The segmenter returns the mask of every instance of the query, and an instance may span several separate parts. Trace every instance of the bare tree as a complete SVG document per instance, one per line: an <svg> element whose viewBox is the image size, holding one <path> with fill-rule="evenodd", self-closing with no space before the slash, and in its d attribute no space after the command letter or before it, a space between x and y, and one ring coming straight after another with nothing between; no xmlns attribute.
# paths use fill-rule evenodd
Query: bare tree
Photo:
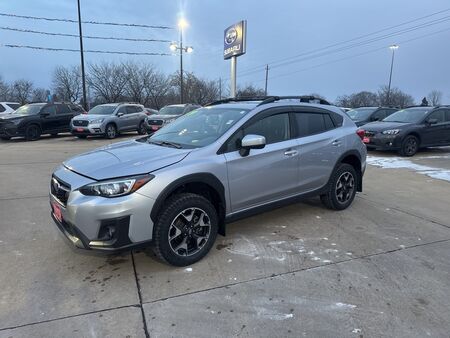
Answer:
<svg viewBox="0 0 450 338"><path fill-rule="evenodd" d="M167 104L172 104L177 102L177 94L175 90L172 86L171 79L163 73L156 71L152 70L144 79L143 83L145 96L145 104L148 106L159 110L162 107Z"/></svg>
<svg viewBox="0 0 450 338"><path fill-rule="evenodd" d="M34 102L46 102L47 100L47 92L49 91L44 88L35 88L32 93L31 96L31 101Z"/></svg>
<svg viewBox="0 0 450 338"><path fill-rule="evenodd" d="M367 91L363 91L358 93L354 93L350 95L339 96L335 102L337 106L352 108L356 108L366 106L378 106L378 99L377 94Z"/></svg>
<svg viewBox="0 0 450 338"><path fill-rule="evenodd" d="M199 104L202 105L218 100L219 96L219 83L216 81L210 81L198 78L192 73L186 73L184 76L184 94L186 102ZM173 84L175 88L179 88L179 80L180 78L178 74L174 74L172 78L173 78Z"/></svg>
<svg viewBox="0 0 450 338"><path fill-rule="evenodd" d="M130 101L144 104L145 98L144 87L143 83L145 78L151 75L152 70L151 67L145 64L140 65L131 61L126 63L122 64L124 74L127 80L124 92L124 94Z"/></svg>
<svg viewBox="0 0 450 338"><path fill-rule="evenodd" d="M96 97L101 101L109 103L119 102L124 100L128 79L123 65L103 62L99 64L89 64L89 70L88 83L93 90Z"/></svg>
<svg viewBox="0 0 450 338"><path fill-rule="evenodd" d="M0 78L0 101L9 101L10 89L6 82L5 83L1 77Z"/></svg>
<svg viewBox="0 0 450 338"><path fill-rule="evenodd" d="M249 97L254 97L263 96L266 94L265 93L264 89L255 87L251 84L247 84L247 85L243 87L239 87L237 90L236 97L242 98Z"/></svg>
<svg viewBox="0 0 450 338"><path fill-rule="evenodd" d="M54 70L52 83L53 85L53 90L60 99L64 101L76 102L80 99L82 90L81 86L81 82L80 67L76 66L68 67L59 66Z"/></svg>
<svg viewBox="0 0 450 338"><path fill-rule="evenodd" d="M22 105L30 101L32 92L33 90L33 84L32 82L27 80L22 79L20 80L16 80L11 86L11 98L12 98L22 104Z"/></svg>
<svg viewBox="0 0 450 338"><path fill-rule="evenodd" d="M441 91L437 90L432 90L427 96L428 100L431 105L432 106L436 106L441 104L443 94Z"/></svg>
<svg viewBox="0 0 450 338"><path fill-rule="evenodd" d="M404 92L397 88L390 88L390 93L387 86L381 86L378 92L378 105L383 106L391 106L403 108L404 107L410 106L414 104L414 98L410 95ZM388 91L390 96L388 98Z"/></svg>

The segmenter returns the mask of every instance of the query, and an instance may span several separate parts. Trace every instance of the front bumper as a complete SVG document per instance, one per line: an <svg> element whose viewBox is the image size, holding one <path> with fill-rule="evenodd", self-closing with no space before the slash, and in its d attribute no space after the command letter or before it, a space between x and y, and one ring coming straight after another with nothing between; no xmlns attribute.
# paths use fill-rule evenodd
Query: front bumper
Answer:
<svg viewBox="0 0 450 338"><path fill-rule="evenodd" d="M16 125L12 124L2 124L4 125L0 125L0 137L10 137L19 136L19 134L20 134Z"/></svg>
<svg viewBox="0 0 450 338"><path fill-rule="evenodd" d="M51 216L58 227L68 240L78 248L106 251L117 251L147 244L152 240L153 223L150 217L150 213L155 201L136 192L126 196L114 198L107 198L95 196L85 196L79 192L78 188L85 184L88 180L66 169L58 169L53 177L71 187L66 201L57 198L58 194L50 193ZM64 175L57 176L58 172Z"/></svg>
<svg viewBox="0 0 450 338"><path fill-rule="evenodd" d="M71 133L74 135L104 135L105 133L105 129L103 125L99 124L94 124L96 125L81 126L77 126L71 125Z"/></svg>
<svg viewBox="0 0 450 338"><path fill-rule="evenodd" d="M163 125L150 125L146 123L145 125L147 133L153 133L157 131L163 127Z"/></svg>
<svg viewBox="0 0 450 338"><path fill-rule="evenodd" d="M386 135L379 133L374 134L366 134L364 143L365 143L368 149L387 150L397 150L401 148L401 137L399 134L395 135Z"/></svg>

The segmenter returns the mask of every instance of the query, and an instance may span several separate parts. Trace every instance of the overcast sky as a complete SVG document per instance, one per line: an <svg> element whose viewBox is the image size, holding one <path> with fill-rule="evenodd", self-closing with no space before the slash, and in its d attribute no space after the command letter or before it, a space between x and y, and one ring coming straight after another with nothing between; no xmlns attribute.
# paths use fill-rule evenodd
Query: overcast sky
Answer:
<svg viewBox="0 0 450 338"><path fill-rule="evenodd" d="M418 101L434 88L444 93L444 102L450 104L450 10L345 44L339 43L429 15L450 8L449 0L384 0L372 1L350 0L270 0L191 0L187 1L167 0L97 0L93 1L81 0L83 20L122 22L175 26L179 16L184 15L190 24L185 33L185 43L194 47L194 53L185 57L185 70L204 78L229 80L229 61L222 60L223 28L245 18L248 23L247 54L238 58L238 85L253 84L264 87L264 64L269 63L269 94L286 95L320 93L332 101L339 95L364 90L374 91L388 82L391 53L388 46L395 43L401 46L396 52L392 85L409 93ZM40 51L0 47L0 75L4 80L11 81L21 78L30 79L38 86L47 87L51 86L51 75L55 65L74 65L79 63L79 53ZM0 12L23 15L77 19L76 0L0 0ZM99 35L120 37L155 38L175 40L179 37L177 31L92 25L85 24L83 28L84 35ZM0 44L16 44L75 49L79 47L77 38L65 37L52 37L0 30ZM85 49L144 52L169 52L167 43L156 43L90 40L85 39ZM166 73L172 73L179 68L179 59L174 56L136 56L85 54L86 62L135 60L149 62ZM18 19L0 16L0 26L53 32L77 34L77 24ZM419 26L430 25L378 41L377 37ZM295 57L287 60L292 62L282 64L280 60ZM322 49L335 43L333 48Z"/></svg>

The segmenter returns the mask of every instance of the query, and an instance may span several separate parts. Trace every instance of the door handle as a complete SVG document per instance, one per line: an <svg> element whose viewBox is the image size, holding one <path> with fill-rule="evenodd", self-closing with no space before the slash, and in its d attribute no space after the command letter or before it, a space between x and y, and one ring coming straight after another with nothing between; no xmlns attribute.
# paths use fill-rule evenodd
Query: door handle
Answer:
<svg viewBox="0 0 450 338"><path fill-rule="evenodd" d="M284 152L285 157L286 156L290 156L289 157L297 155L299 153L295 150L288 150Z"/></svg>
<svg viewBox="0 0 450 338"><path fill-rule="evenodd" d="M341 141L339 140L334 140L332 143L333 146L340 146L341 145Z"/></svg>

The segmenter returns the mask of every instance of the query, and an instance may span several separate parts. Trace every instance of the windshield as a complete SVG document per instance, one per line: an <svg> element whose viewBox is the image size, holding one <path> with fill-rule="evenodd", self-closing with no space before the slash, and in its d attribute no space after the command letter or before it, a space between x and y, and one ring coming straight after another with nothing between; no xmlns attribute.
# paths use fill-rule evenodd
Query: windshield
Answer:
<svg viewBox="0 0 450 338"><path fill-rule="evenodd" d="M41 108L45 106L45 104L40 104L36 105L35 104L31 105L25 105L19 108L12 113L12 114L23 115L34 115L39 113L41 109Z"/></svg>
<svg viewBox="0 0 450 338"><path fill-rule="evenodd" d="M160 110L158 114L161 115L180 115L183 113L184 107L185 106L165 106Z"/></svg>
<svg viewBox="0 0 450 338"><path fill-rule="evenodd" d="M396 112L382 120L384 122L394 122L411 123L415 123L419 122L424 118L428 111L429 111L430 107L425 107L423 108L412 108L408 109L400 110Z"/></svg>
<svg viewBox="0 0 450 338"><path fill-rule="evenodd" d="M114 112L117 107L116 105L98 105L91 109L88 113L90 115L110 115Z"/></svg>
<svg viewBox="0 0 450 338"><path fill-rule="evenodd" d="M359 108L348 111L347 113L352 120L357 121L365 120L369 118L369 116L378 108Z"/></svg>
<svg viewBox="0 0 450 338"><path fill-rule="evenodd" d="M184 148L194 148L206 146L214 142L220 137L249 111L248 109L210 107L193 110L161 129L149 138L148 142L160 143L165 142L173 143Z"/></svg>

